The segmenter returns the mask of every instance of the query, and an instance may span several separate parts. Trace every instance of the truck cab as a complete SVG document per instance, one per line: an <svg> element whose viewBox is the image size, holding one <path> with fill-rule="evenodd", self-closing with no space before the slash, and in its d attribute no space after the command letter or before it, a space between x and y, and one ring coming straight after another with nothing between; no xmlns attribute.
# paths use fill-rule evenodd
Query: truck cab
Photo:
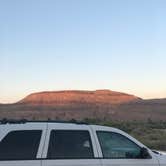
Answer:
<svg viewBox="0 0 166 166"><path fill-rule="evenodd" d="M18 122L6 122L0 124L0 166L166 166L166 156L159 153L155 153L144 145L126 133L118 129L113 128L109 127L96 125L92 125L81 123L72 122L72 123L52 121L22 121Z"/></svg>

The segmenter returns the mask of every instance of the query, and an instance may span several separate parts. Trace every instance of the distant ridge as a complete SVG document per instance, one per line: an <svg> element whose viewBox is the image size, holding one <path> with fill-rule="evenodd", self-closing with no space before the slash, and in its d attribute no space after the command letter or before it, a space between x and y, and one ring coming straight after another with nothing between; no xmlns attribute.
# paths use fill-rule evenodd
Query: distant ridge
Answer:
<svg viewBox="0 0 166 166"><path fill-rule="evenodd" d="M17 103L9 104L0 104L0 119L6 118L11 119L17 119L44 120L48 119L59 120L69 120L74 119L78 120L91 119L99 119L103 121L146 121L150 120L157 121L166 121L166 99L155 99L145 100L133 95L125 93L108 90L103 90L87 91L83 90L79 90L49 91L33 93L24 98Z"/></svg>
<svg viewBox="0 0 166 166"><path fill-rule="evenodd" d="M136 96L124 93L112 91L110 90L102 90L90 91L72 90L68 90L64 91L49 91L34 93L29 95L17 103L28 104L43 104L41 105L48 104L54 104L59 103L63 104L70 103L72 102L73 104L76 103L103 103L118 104L125 103L133 101L141 100L141 98L137 97Z"/></svg>

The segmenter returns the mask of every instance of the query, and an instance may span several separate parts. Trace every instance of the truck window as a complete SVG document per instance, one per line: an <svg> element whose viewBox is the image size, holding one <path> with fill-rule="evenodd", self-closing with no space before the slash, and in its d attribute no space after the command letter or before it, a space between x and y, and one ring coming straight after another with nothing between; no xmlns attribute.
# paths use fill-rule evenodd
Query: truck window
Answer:
<svg viewBox="0 0 166 166"><path fill-rule="evenodd" d="M28 160L35 159L37 154L38 149L42 131L40 130L27 130L23 131L13 131L9 133L1 140L0 145L0 160Z"/></svg>
<svg viewBox="0 0 166 166"><path fill-rule="evenodd" d="M94 157L93 152L92 145L89 132L87 131L69 130L52 130L50 135L50 139L48 151L47 158L52 159L81 159L92 158Z"/></svg>
<svg viewBox="0 0 166 166"><path fill-rule="evenodd" d="M103 153L103 157L106 158L117 159L121 159L128 158L126 159L140 158L141 148L133 142L126 137L120 134L112 132L98 131L97 130L97 134L101 148Z"/></svg>

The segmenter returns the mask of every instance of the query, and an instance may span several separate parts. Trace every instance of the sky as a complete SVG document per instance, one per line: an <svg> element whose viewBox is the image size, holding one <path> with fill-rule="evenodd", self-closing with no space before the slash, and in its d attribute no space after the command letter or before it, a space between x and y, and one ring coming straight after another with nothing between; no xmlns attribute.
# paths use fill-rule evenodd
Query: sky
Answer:
<svg viewBox="0 0 166 166"><path fill-rule="evenodd" d="M129 93L146 99L151 98L162 98L166 97L166 6L166 0L0 0L0 103L9 103L16 102L32 92L59 90L84 90L107 89Z"/></svg>

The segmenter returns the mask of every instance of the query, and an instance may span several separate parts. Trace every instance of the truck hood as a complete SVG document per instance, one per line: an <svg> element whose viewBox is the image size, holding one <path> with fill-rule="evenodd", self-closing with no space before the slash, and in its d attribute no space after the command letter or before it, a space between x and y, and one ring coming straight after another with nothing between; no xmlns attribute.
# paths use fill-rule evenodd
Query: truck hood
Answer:
<svg viewBox="0 0 166 166"><path fill-rule="evenodd" d="M160 164L160 166L165 166L166 164L166 152L158 151L153 151L158 159L158 160Z"/></svg>

